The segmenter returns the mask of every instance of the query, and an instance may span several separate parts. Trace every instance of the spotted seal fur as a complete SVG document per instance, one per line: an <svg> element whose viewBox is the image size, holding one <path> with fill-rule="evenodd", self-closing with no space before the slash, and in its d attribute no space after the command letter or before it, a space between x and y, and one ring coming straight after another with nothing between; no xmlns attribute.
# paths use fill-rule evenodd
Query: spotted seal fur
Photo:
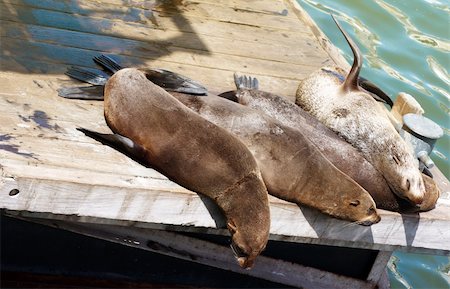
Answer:
<svg viewBox="0 0 450 289"><path fill-rule="evenodd" d="M423 201L425 188L422 177L418 168L418 161L414 158L411 147L402 139L389 120L386 111L376 103L372 96L358 86L358 77L362 63L362 57L357 46L333 17L338 27L351 47L354 57L354 61L350 71L343 83L337 75L342 71L338 68L325 67L305 78L299 85L296 95L296 103L346 140L361 151L364 156L375 168L381 172L391 188L399 197L406 199L415 204L419 204Z"/></svg>

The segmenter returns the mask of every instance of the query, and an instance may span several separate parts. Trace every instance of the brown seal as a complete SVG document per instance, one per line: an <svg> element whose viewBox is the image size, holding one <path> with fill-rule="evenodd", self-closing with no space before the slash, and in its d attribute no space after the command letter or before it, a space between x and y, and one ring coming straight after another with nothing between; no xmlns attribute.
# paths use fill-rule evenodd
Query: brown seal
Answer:
<svg viewBox="0 0 450 289"><path fill-rule="evenodd" d="M425 187L418 166L418 161L414 158L412 150L400 136L391 123L385 110L378 105L371 95L358 86L358 77L362 62L362 57L357 47L335 19L337 25L351 47L354 57L353 65L343 84L338 76L342 70L335 68L324 68L312 74L301 82L298 88L296 96L296 103L346 140L361 151L363 155L376 169L380 171L395 194L416 204L423 202Z"/></svg>
<svg viewBox="0 0 450 289"><path fill-rule="evenodd" d="M344 173L354 180L370 193L376 204L377 208L393 211L406 212L426 211L434 208L435 204L440 193L436 185L432 179L424 175L423 177L426 189L423 203L418 206L413 205L393 194L386 181L379 171L374 168L372 164L367 161L358 150L341 138L334 132L294 103L289 101L285 97L259 90L259 82L256 78L244 76L239 77L235 74L236 91L230 91L219 95L249 107L263 112L272 117L284 125L302 131L333 164Z"/></svg>
<svg viewBox="0 0 450 289"><path fill-rule="evenodd" d="M268 239L270 222L267 191L254 158L245 145L230 133L206 120L187 108L160 87L147 80L144 73L136 69L127 68L117 72L106 83L104 94L104 111L106 122L114 133L128 138L134 142L129 147L139 150L140 160L160 171L179 184L191 190L205 195L214 200L224 213L232 238L232 248L238 258L239 264L244 268L251 267L255 259L265 247Z"/></svg>
<svg viewBox="0 0 450 289"><path fill-rule="evenodd" d="M322 212L335 217L356 222L363 225L370 225L380 220L375 204L371 196L358 184L334 166L306 136L299 131L283 125L272 118L260 112L214 95L202 96L195 96L174 92L170 92L174 97L201 116L215 124L233 133L247 146L254 156L259 166L265 183L270 194L284 200L318 209Z"/></svg>
<svg viewBox="0 0 450 289"><path fill-rule="evenodd" d="M260 112L216 96L204 96L198 97L178 92L186 89L190 90L194 89L197 94L205 93L201 86L179 75L162 70L153 70L144 70L147 78L158 83L165 88L170 87L171 94L183 103L206 119L230 131L239 137L251 151L255 157L261 170L264 180L271 194L285 200L312 207L330 215L362 224L369 225L379 221L374 202L368 193L350 178L335 167L317 148L307 137L297 130L284 126L266 115ZM59 91L61 96L71 98L94 99L100 99L101 96L93 97L91 88L87 89L87 95L85 87L74 89L64 89ZM101 56L102 66L113 72L119 66L112 58ZM68 70L69 75L83 81L88 81L84 76L90 74L80 68ZM152 98L153 90L147 90L147 97ZM95 78L100 78L99 72Z"/></svg>

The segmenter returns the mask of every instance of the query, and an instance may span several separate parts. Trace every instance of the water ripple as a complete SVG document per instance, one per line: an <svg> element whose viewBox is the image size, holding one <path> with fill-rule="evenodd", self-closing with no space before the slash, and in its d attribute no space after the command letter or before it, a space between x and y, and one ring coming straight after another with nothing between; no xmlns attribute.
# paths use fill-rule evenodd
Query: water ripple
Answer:
<svg viewBox="0 0 450 289"><path fill-rule="evenodd" d="M429 46L444 52L450 52L450 43L443 39L426 34L418 30L411 22L408 16L404 14L401 10L389 4L388 4L381 0L374 0L378 5L393 15L403 26L406 30L409 37L414 40L424 45Z"/></svg>

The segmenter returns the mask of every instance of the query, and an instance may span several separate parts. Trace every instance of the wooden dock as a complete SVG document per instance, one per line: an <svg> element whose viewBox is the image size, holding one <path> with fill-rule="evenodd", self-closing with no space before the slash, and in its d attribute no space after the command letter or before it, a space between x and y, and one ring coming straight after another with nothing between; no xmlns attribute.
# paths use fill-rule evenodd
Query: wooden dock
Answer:
<svg viewBox="0 0 450 289"><path fill-rule="evenodd" d="M1 0L0 5L1 37L0 88L0 207L4 214L116 242L250 275L284 284L309 288L374 288L375 284L386 281L385 267L393 250L450 255L450 192L448 180L435 170L443 194L435 210L419 214L403 214L381 211L382 221L369 228L330 218L315 211L271 197L271 240L375 250L378 254L364 281L265 256L258 257L254 270L243 271L236 264L229 248L181 234L187 232L228 235L223 218L210 201L173 183L157 171L143 167L120 153L92 140L75 129L80 126L108 133L101 102L60 99L56 91L59 87L79 85L63 74L68 66L96 67L91 58L103 53L115 54L125 64L169 69L197 80L216 93L233 90L233 72L256 76L261 82L261 89L284 95L292 99L299 81L308 74L322 66L337 63L347 65L309 17L294 0L217 1L207 0L180 1L138 0L71 0L67 1L45 0ZM161 246L148 246L150 241Z"/></svg>

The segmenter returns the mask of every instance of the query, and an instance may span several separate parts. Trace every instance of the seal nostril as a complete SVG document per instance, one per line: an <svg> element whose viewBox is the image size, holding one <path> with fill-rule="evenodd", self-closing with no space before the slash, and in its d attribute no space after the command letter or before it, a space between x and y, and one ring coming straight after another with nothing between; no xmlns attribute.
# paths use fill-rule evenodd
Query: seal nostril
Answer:
<svg viewBox="0 0 450 289"><path fill-rule="evenodd" d="M411 185L411 184L409 179L407 179L406 182L406 187L409 192Z"/></svg>
<svg viewBox="0 0 450 289"><path fill-rule="evenodd" d="M13 189L9 192L9 196L17 196L15 195L19 194L20 191L17 189Z"/></svg>

